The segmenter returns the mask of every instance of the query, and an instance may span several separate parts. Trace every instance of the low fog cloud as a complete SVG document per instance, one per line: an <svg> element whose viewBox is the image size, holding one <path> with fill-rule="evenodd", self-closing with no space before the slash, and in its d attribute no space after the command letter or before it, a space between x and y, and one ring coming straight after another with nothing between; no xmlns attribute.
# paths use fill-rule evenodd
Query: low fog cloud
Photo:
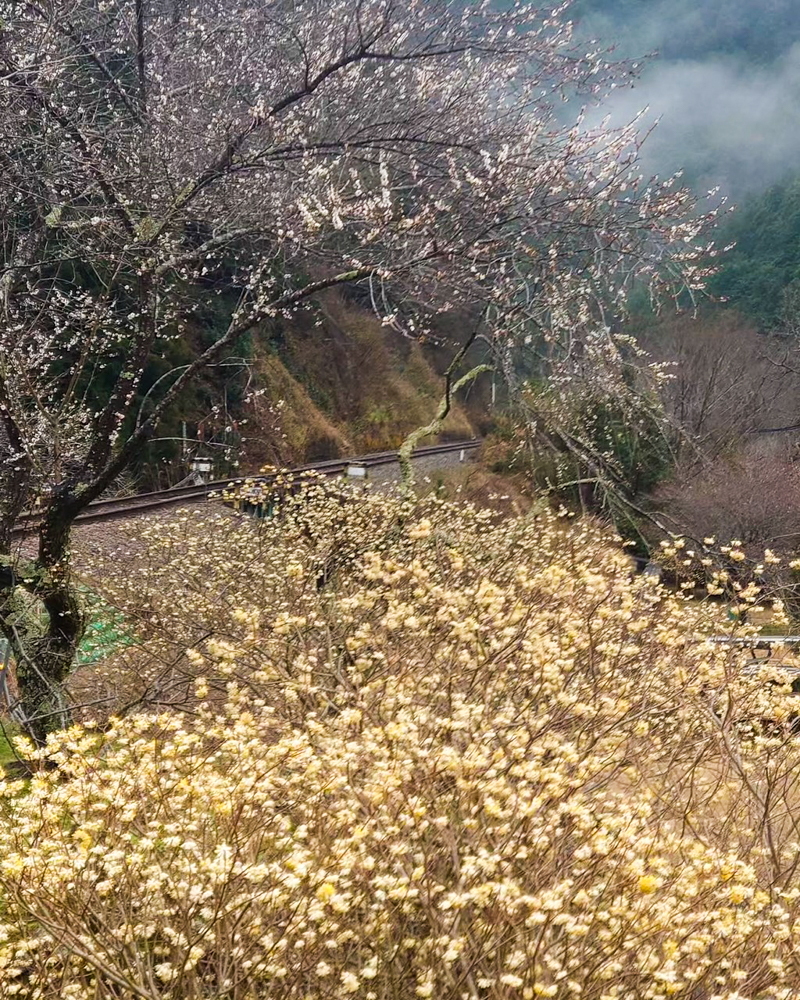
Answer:
<svg viewBox="0 0 800 1000"><path fill-rule="evenodd" d="M664 176L684 167L686 178L699 191L718 186L735 197L768 186L790 171L800 169L800 2L796 0L696 0L667 0L635 4L630 0L584 0L578 12L584 14L579 31L619 45L620 56L638 56L658 48L662 54L646 65L634 88L615 93L602 109L619 125L649 106L646 124L660 118L660 124L647 142L642 159L643 171Z"/></svg>

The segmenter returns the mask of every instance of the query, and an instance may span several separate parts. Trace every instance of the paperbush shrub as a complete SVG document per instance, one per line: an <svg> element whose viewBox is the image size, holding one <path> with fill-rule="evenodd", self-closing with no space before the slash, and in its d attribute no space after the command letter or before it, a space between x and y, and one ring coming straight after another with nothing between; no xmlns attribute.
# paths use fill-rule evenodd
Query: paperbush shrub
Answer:
<svg viewBox="0 0 800 1000"><path fill-rule="evenodd" d="M798 980L798 839L794 783L799 761L786 686L743 675L727 652L701 640L704 612L631 575L626 557L597 527L547 513L506 520L464 505L352 491L333 495L326 485L310 485L265 525L220 514L151 526L138 552L148 580L106 567L106 589L131 615L138 600L143 665L186 642L183 683L192 688L179 709L111 719L102 729L82 726L52 737L33 778L0 785L0 997L141 998L502 998L566 997L612 998L793 996Z"/></svg>

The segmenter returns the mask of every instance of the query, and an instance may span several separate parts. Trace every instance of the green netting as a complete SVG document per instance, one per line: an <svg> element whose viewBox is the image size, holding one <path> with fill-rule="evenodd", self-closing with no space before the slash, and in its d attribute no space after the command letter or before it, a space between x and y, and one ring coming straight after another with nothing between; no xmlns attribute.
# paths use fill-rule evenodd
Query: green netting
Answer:
<svg viewBox="0 0 800 1000"><path fill-rule="evenodd" d="M81 588L81 596L86 610L87 628L78 650L76 662L79 667L101 661L121 649L136 644L136 638L128 630L124 615L110 605L99 595L87 588Z"/></svg>

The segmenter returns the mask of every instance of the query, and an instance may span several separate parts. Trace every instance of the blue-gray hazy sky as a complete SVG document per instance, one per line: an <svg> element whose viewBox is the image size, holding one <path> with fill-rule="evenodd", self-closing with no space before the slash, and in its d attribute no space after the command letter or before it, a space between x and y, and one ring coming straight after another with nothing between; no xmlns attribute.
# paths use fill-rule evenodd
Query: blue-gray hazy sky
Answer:
<svg viewBox="0 0 800 1000"><path fill-rule="evenodd" d="M665 175L685 166L687 179L700 191L718 184L735 198L771 184L790 171L800 170L800 0L577 0L572 13L580 35L594 37L606 44L616 44L619 56L638 57L655 50L660 53L645 68L634 89L616 94L606 107L616 122L631 118L646 105L650 107L649 121L660 116L661 123L648 142L643 159L644 170Z"/></svg>

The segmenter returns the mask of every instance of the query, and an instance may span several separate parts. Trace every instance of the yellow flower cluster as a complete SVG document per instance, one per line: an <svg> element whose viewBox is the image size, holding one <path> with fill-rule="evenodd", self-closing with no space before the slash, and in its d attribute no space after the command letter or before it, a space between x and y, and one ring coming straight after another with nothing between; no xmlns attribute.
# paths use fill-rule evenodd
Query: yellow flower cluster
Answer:
<svg viewBox="0 0 800 1000"><path fill-rule="evenodd" d="M109 720L102 732L79 726L52 739L42 755L55 764L29 781L0 784L0 998L65 996L74 1000L224 998L409 1000L546 997L647 1000L669 995L723 999L796 995L800 922L800 854L795 786L800 750L790 732L786 691L737 674L729 652L695 640L701 624L686 603L631 575L625 558L594 526L539 512L515 520L430 497L421 501L310 484L263 524L220 513L152 526L128 562L119 555L94 572L135 624L139 645L126 651L145 688L177 707Z"/></svg>

